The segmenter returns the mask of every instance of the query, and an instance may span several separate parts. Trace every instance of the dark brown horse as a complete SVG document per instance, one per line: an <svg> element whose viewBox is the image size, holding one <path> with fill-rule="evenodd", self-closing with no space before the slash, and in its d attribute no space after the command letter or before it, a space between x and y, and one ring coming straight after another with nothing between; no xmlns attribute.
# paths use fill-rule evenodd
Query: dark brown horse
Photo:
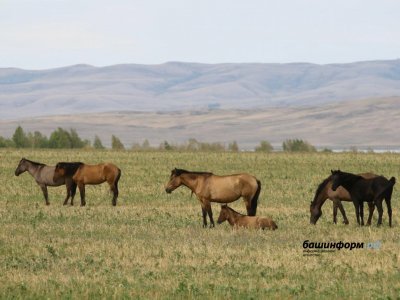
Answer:
<svg viewBox="0 0 400 300"><path fill-rule="evenodd" d="M275 222L270 218L265 217L249 216L243 215L236 211L226 205L222 205L219 217L216 223L220 224L227 220L232 227L242 227L254 229L264 229L266 228L274 230L278 228Z"/></svg>
<svg viewBox="0 0 400 300"><path fill-rule="evenodd" d="M81 206L86 206L85 195L85 184L95 185L100 184L106 182L108 183L112 192L113 192L112 205L116 206L119 193L118 186L118 182L121 175L121 171L118 167L111 163L104 163L96 165L89 165L82 163L77 164L79 165L71 165L68 163L57 163L54 174L54 180L68 176L73 173L72 179L77 185L80 191L81 201Z"/></svg>
<svg viewBox="0 0 400 300"><path fill-rule="evenodd" d="M343 224L349 224L346 214L341 201L352 202L349 192L344 188L340 187L335 191L332 190L332 175L323 180L316 190L314 198L310 206L310 224L316 224L316 223L322 214L322 207L326 200L329 199L333 201L333 221L336 225L337 221L337 213L338 207L344 219ZM369 209L369 215L367 224L370 226L375 206L374 203L368 203ZM358 175L367 178L373 178L378 176L372 173L363 173Z"/></svg>
<svg viewBox="0 0 400 300"><path fill-rule="evenodd" d="M382 176L366 179L361 176L336 170L337 171L331 171L332 175L332 190L335 191L340 186L342 186L349 192L356 211L357 224L364 225L363 214L363 202L373 202L377 208L379 214L378 219L378 226L382 224L382 218L383 212L382 203L384 198L388 209L389 221L389 226L392 227L392 218L391 197L396 179L393 177L389 180Z"/></svg>
<svg viewBox="0 0 400 300"><path fill-rule="evenodd" d="M215 226L210 202L225 203L229 203L238 200L241 196L244 199L248 215L252 216L256 215L258 198L261 190L261 182L255 177L247 173L223 176L214 175L213 173L205 172L193 172L176 168L171 171L170 179L165 188L166 192L170 193L181 185L188 187L197 197L200 202L202 207L203 223L203 227L207 226L206 216L208 214L210 221L210 228Z"/></svg>
<svg viewBox="0 0 400 300"><path fill-rule="evenodd" d="M41 188L45 199L46 205L49 205L48 191L47 188L49 186L57 186L66 185L67 193L64 203L68 201L69 197L74 197L76 190L76 185L73 181L71 176L66 176L62 178L54 179L55 166L48 166L42 163L35 162L24 158L22 158L19 163L15 171L15 176L18 176L26 171L34 178L37 183Z"/></svg>

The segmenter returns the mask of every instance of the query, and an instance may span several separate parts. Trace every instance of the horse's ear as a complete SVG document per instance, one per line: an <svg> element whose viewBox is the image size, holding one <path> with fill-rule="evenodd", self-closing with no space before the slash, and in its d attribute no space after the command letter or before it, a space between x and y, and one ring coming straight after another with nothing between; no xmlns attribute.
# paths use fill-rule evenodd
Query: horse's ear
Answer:
<svg viewBox="0 0 400 300"><path fill-rule="evenodd" d="M331 174L334 174L334 172L331 168Z"/></svg>

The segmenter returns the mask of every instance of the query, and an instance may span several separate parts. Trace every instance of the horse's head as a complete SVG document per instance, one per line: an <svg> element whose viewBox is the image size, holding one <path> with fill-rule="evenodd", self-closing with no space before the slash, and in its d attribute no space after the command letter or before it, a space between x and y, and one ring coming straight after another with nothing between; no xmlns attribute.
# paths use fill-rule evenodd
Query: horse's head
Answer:
<svg viewBox="0 0 400 300"><path fill-rule="evenodd" d="M330 188L334 191L336 191L338 187L342 185L343 172L342 172L339 170L331 170L331 174L332 174L331 178L332 182L332 187Z"/></svg>
<svg viewBox="0 0 400 300"><path fill-rule="evenodd" d="M229 213L227 205L222 205L221 208L220 214L218 218L217 223L220 224L227 220L229 215Z"/></svg>
<svg viewBox="0 0 400 300"><path fill-rule="evenodd" d="M310 224L311 224L315 225L318 220L321 216L322 215L322 211L321 208L317 208L319 207L311 202L310 207Z"/></svg>
<svg viewBox="0 0 400 300"><path fill-rule="evenodd" d="M22 173L28 170L28 161L24 158L22 158L19 163L15 171L15 176L18 176Z"/></svg>
<svg viewBox="0 0 400 300"><path fill-rule="evenodd" d="M182 184L181 173L178 169L175 168L175 169L171 171L170 179L169 180L165 187L165 191L168 193L170 193L180 186Z"/></svg>

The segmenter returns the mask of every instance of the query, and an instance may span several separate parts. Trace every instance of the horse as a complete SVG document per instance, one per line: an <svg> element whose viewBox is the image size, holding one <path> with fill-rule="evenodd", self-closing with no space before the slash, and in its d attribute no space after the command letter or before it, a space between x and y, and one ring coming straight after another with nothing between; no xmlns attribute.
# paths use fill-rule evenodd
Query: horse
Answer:
<svg viewBox="0 0 400 300"><path fill-rule="evenodd" d="M274 230L278 228L275 222L271 218L251 216L247 216L239 213L226 205L222 205L219 217L216 223L220 224L227 220L231 226L235 228L240 227L250 228L255 229L263 229L268 228Z"/></svg>
<svg viewBox="0 0 400 300"><path fill-rule="evenodd" d="M55 166L48 166L42 163L32 161L22 157L15 171L15 176L18 176L26 171L33 177L42 190L45 200L46 205L50 205L47 187L50 186L54 187L66 184L67 194L64 203L71 197L73 198L76 192L76 185L72 179L72 176L67 176L54 180Z"/></svg>
<svg viewBox="0 0 400 300"><path fill-rule="evenodd" d="M366 179L361 176L336 170L336 171L331 170L332 176L332 190L336 191L339 186L343 186L349 192L356 211L357 224L364 225L363 214L363 202L373 202L377 208L379 216L378 217L378 226L382 224L382 217L383 213L382 202L384 198L388 209L389 222L389 226L392 227L392 217L391 198L394 184L396 183L395 177L392 177L388 180L382 176ZM361 216L361 222L359 221Z"/></svg>
<svg viewBox="0 0 400 300"><path fill-rule="evenodd" d="M56 175L56 173L54 173L53 177L55 180L59 180L63 178L71 178L71 179L74 183L75 187L75 191L74 192L71 196L71 201L70 203L72 207L74 204L74 199L76 191L76 184L73 180L73 176L74 176L76 172L83 164L82 162L59 162L55 167L56 170L58 166L58 170ZM63 205L67 205L68 203L68 198L64 201Z"/></svg>
<svg viewBox="0 0 400 300"><path fill-rule="evenodd" d="M339 209L343 217L343 223L347 225L349 222L342 204L341 201L345 201L352 202L349 192L344 188L340 187L335 191L332 190L332 175L323 180L316 190L314 198L310 206L310 223L315 225L322 214L322 207L326 200L329 199L333 201L333 221L336 225L337 221L337 211L339 207ZM367 224L370 225L375 207L374 203L370 202L372 203L368 203L369 209L369 215ZM378 175L371 173L363 173L357 175L361 176L367 179L377 177Z"/></svg>
<svg viewBox="0 0 400 300"><path fill-rule="evenodd" d="M54 180L67 176L73 173L72 180L75 182L79 189L81 198L81 206L86 206L85 195L85 185L88 184L95 185L100 184L106 182L108 183L112 192L113 192L112 205L116 206L119 193L118 188L118 182L121 176L121 171L118 167L111 163L105 163L94 165L90 165L82 163L78 164L76 169L74 172L74 166L67 165L70 163L62 163L64 162L56 164L54 175Z"/></svg>
<svg viewBox="0 0 400 300"><path fill-rule="evenodd" d="M180 186L183 185L189 188L197 197L201 204L203 219L203 227L207 227L207 221L206 217L208 213L210 221L210 228L215 226L210 202L225 203L229 203L238 200L241 196L244 199L248 215L251 216L255 216L257 208L258 200L261 189L261 182L255 177L246 173L222 176L215 175L209 172L194 172L175 168L171 173L170 178L165 188L166 193L170 193Z"/></svg>

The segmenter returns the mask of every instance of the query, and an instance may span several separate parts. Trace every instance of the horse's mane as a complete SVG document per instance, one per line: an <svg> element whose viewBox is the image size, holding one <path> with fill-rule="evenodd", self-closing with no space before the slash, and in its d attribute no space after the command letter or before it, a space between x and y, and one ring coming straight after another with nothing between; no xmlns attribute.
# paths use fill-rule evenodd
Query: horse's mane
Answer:
<svg viewBox="0 0 400 300"><path fill-rule="evenodd" d="M80 162L59 162L58 164L57 162L56 168L61 168L65 170L65 176L73 176L76 172L84 163Z"/></svg>
<svg viewBox="0 0 400 300"><path fill-rule="evenodd" d="M182 169L179 169L175 168L172 172L174 175L179 176L183 174L187 174L204 175L211 175L214 173L208 172L191 171L190 171Z"/></svg>
<svg viewBox="0 0 400 300"><path fill-rule="evenodd" d="M312 200L311 205L313 208L316 204L318 196L322 191L325 187L327 183L331 180L331 176L333 175L330 175L320 183L315 193L315 195L313 201Z"/></svg>
<svg viewBox="0 0 400 300"><path fill-rule="evenodd" d="M45 164L29 160L30 159L22 158L22 160L24 160L28 162L37 166L47 166Z"/></svg>

